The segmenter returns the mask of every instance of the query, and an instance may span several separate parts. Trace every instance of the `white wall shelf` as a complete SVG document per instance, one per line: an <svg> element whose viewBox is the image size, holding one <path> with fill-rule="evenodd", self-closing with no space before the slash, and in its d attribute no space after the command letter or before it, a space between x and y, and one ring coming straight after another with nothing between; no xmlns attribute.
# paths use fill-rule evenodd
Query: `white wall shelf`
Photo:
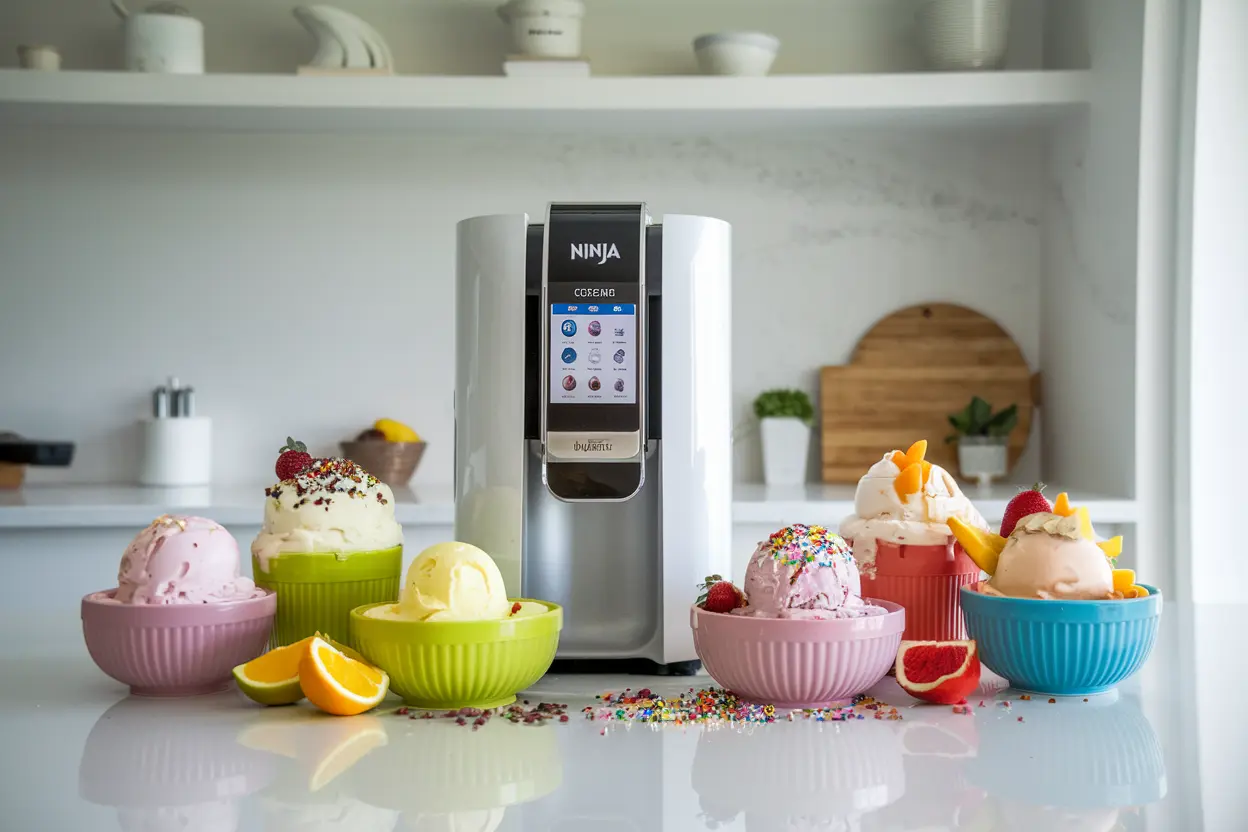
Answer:
<svg viewBox="0 0 1248 832"><path fill-rule="evenodd" d="M145 488L122 485L75 485L71 486L34 486L12 491L0 491L0 530L74 528L141 528L162 512L201 514L227 525L260 525L263 505L263 487L246 485L193 488ZM735 524L778 526L795 522L835 524L853 511L854 485L811 485L781 488L739 483L735 488L733 514ZM453 521L452 493L450 487L420 487L396 492L396 516L401 524L416 526L452 525ZM1085 494L1073 489L1072 501L1088 507L1094 523L1101 525L1132 523L1138 518L1135 500ZM1007 503L1020 486L996 485L984 492L968 491L968 495L990 523L999 521ZM1046 491L1054 496L1062 490L1050 487Z"/></svg>
<svg viewBox="0 0 1248 832"><path fill-rule="evenodd" d="M698 131L739 132L898 122L958 127L976 124L1030 124L1060 118L1087 105L1090 73L1083 71L1027 71L984 73L913 73L773 76L762 78L714 78L691 76L522 79L497 77L416 76L344 78L229 74L174 76L113 72L35 72L0 69L0 121L7 125L229 131L370 132L397 130L465 132L504 128L508 132L610 132L660 133Z"/></svg>

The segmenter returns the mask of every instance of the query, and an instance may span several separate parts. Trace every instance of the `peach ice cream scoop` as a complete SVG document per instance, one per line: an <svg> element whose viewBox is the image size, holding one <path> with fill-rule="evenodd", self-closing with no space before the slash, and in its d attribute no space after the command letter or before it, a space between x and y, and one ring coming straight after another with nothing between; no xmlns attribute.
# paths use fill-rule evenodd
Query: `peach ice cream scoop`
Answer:
<svg viewBox="0 0 1248 832"><path fill-rule="evenodd" d="M1112 561L1121 551L1121 537L1097 542L1086 508L1071 508L1066 494L1060 494L1052 512L1037 512L1021 518L1008 538L966 524L954 518L949 521L950 528L967 553L990 577L982 586L982 591L991 595L1046 600L1101 600L1141 597L1149 592L1135 583L1133 571L1115 569Z"/></svg>

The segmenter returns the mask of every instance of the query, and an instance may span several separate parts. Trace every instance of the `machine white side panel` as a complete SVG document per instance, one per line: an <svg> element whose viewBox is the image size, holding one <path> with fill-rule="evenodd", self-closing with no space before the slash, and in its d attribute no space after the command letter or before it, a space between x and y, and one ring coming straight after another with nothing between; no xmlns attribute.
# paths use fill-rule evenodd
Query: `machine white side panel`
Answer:
<svg viewBox="0 0 1248 832"><path fill-rule="evenodd" d="M492 556L502 572L510 597L520 595L524 480L524 323L527 214L481 216L459 222L457 228L455 447L455 539L478 546Z"/></svg>
<svg viewBox="0 0 1248 832"><path fill-rule="evenodd" d="M662 435L663 449L662 537L663 551L662 656L656 659L665 663L695 659L688 609L697 597L696 587L708 574L730 575L732 475L731 358L731 225L718 219L686 215L663 216L662 295Z"/></svg>

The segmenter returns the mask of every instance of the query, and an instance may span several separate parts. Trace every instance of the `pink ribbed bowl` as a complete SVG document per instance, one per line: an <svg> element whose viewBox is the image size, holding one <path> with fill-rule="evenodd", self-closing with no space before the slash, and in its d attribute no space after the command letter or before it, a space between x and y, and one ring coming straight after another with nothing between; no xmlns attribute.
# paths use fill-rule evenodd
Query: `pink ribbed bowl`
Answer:
<svg viewBox="0 0 1248 832"><path fill-rule="evenodd" d="M265 653L276 610L276 594L269 592L260 598L209 604L133 605L110 603L116 588L82 598L81 615L87 650L99 668L114 680L129 686L133 695L166 697L197 695L225 690L232 679L232 668Z"/></svg>
<svg viewBox="0 0 1248 832"><path fill-rule="evenodd" d="M695 605L690 609L695 649L709 675L722 687L749 701L789 709L825 707L851 699L882 680L894 663L905 626L905 610L895 603L870 598L868 602L885 608L888 614L862 618L818 620L770 619L709 612Z"/></svg>

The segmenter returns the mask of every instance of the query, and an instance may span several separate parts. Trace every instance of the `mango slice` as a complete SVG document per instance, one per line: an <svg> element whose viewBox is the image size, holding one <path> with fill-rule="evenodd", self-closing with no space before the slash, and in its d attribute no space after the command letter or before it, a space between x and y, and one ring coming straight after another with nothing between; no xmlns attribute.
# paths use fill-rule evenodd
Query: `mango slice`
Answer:
<svg viewBox="0 0 1248 832"><path fill-rule="evenodd" d="M1134 593L1134 597L1139 598L1148 597L1150 593L1144 586L1138 584L1133 586Z"/></svg>
<svg viewBox="0 0 1248 832"><path fill-rule="evenodd" d="M1006 544L1006 537L968 525L958 518L952 517L947 521L951 531L973 562L989 576L995 573L1000 555Z"/></svg>
<svg viewBox="0 0 1248 832"><path fill-rule="evenodd" d="M1088 540L1095 540L1095 535L1090 518L1090 515L1086 507L1079 507L1074 510L1074 514L1078 520L1079 533L1082 538Z"/></svg>
<svg viewBox="0 0 1248 832"><path fill-rule="evenodd" d="M1070 506L1069 498L1066 492L1062 492L1057 497L1054 503L1053 513L1060 516L1067 517L1074 514L1074 509Z"/></svg>
<svg viewBox="0 0 1248 832"><path fill-rule="evenodd" d="M906 451L906 456L912 464L920 462L924 460L928 445L927 439L915 441Z"/></svg>
<svg viewBox="0 0 1248 832"><path fill-rule="evenodd" d="M922 488L922 469L920 464L915 463L907 466L895 479L894 488L900 499L904 502L908 496L917 492Z"/></svg>
<svg viewBox="0 0 1248 832"><path fill-rule="evenodd" d="M1117 557L1121 554L1123 546L1123 540L1122 536L1116 536L1110 540L1098 542L1097 544L1105 554L1107 558L1112 559Z"/></svg>
<svg viewBox="0 0 1248 832"><path fill-rule="evenodd" d="M910 464L906 454L898 450L893 452L891 456L891 461L897 466L899 470L903 470Z"/></svg>
<svg viewBox="0 0 1248 832"><path fill-rule="evenodd" d="M1125 597L1133 597L1135 582L1135 575L1134 570L1128 569L1115 569L1112 573L1114 591L1123 593Z"/></svg>
<svg viewBox="0 0 1248 832"><path fill-rule="evenodd" d="M932 463L922 460L920 464L922 468L922 483L925 487L930 478L930 474L932 469Z"/></svg>

